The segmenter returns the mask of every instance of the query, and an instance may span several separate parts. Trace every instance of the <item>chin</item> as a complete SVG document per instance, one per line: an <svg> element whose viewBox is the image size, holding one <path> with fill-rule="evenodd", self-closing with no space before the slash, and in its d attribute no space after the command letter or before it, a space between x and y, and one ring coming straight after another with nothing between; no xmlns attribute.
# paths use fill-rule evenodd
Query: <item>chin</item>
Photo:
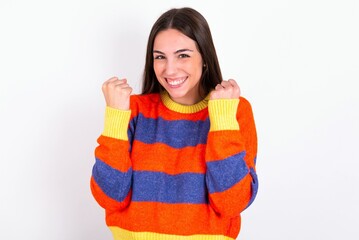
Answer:
<svg viewBox="0 0 359 240"><path fill-rule="evenodd" d="M185 95L183 94L178 94L170 92L168 92L170 97L174 100L176 99L180 99L185 97Z"/></svg>

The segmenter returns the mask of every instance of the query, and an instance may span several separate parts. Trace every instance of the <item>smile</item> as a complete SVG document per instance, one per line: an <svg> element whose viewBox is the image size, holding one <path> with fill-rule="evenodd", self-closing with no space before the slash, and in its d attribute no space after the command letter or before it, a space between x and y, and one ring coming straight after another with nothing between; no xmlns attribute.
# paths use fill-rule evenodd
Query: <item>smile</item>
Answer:
<svg viewBox="0 0 359 240"><path fill-rule="evenodd" d="M187 80L187 77L182 77L184 78L178 78L174 79L166 78L166 82L171 86L178 86L180 85Z"/></svg>

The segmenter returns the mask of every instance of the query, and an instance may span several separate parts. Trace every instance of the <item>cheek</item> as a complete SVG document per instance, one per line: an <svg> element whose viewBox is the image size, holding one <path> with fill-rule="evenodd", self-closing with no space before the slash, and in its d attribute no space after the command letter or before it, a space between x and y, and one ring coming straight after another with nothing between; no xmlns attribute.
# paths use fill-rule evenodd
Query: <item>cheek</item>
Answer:
<svg viewBox="0 0 359 240"><path fill-rule="evenodd" d="M203 64L201 59L196 59L196 61L192 62L191 67L191 72L195 74L197 78L200 78L202 76L203 68Z"/></svg>
<svg viewBox="0 0 359 240"><path fill-rule="evenodd" d="M195 67L193 67L193 72L194 74L195 72L196 78L200 79L202 75L203 71L202 70L202 65L200 65L202 64L198 65Z"/></svg>
<svg viewBox="0 0 359 240"><path fill-rule="evenodd" d="M155 70L156 75L162 72L163 70L163 63L159 62L156 62L156 60L153 64L154 72Z"/></svg>
<svg viewBox="0 0 359 240"><path fill-rule="evenodd" d="M161 77L162 75L163 70L164 72L164 68L163 64L156 62L158 63L154 63L153 65L153 69L158 82L159 82L162 86L164 81L163 78Z"/></svg>

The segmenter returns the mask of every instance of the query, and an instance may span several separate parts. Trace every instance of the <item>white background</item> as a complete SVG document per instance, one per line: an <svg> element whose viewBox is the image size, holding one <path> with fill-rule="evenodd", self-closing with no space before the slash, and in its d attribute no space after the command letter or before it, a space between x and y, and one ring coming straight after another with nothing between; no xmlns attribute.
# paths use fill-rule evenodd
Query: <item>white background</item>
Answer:
<svg viewBox="0 0 359 240"><path fill-rule="evenodd" d="M101 83L112 76L126 77L139 94L147 39L151 26L161 13L172 7L190 6L200 11L209 22L225 79L234 77L240 85L243 94L252 104L257 126L259 143L257 165L260 184L257 199L243 214L243 224L239 239L250 240L359 239L359 196L358 192L359 106L358 88L359 74L359 2L354 0L248 1L103 1L84 1L74 0L50 1L0 0L0 161L0 239L67 240L85 240L112 239L105 224L104 213L90 193L89 181L94 160L93 151L103 126L104 101L101 90Z"/></svg>

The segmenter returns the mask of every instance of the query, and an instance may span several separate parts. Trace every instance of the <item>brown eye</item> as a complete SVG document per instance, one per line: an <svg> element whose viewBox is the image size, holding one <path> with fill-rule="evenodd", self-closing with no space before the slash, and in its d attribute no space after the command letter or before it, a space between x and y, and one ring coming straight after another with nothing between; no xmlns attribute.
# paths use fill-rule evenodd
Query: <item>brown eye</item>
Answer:
<svg viewBox="0 0 359 240"><path fill-rule="evenodd" d="M164 59L166 58L162 55L161 55L154 56L154 59L158 59L159 60Z"/></svg>
<svg viewBox="0 0 359 240"><path fill-rule="evenodd" d="M189 58L190 56L186 54L181 54L180 53L179 58Z"/></svg>

